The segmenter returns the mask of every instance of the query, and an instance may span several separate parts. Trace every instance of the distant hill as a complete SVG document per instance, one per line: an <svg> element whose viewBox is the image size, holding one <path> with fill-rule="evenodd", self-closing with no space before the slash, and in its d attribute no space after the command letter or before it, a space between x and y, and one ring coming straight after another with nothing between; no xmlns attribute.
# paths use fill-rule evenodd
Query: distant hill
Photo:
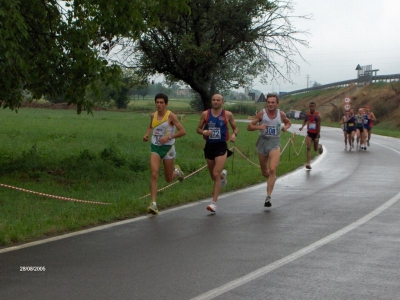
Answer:
<svg viewBox="0 0 400 300"><path fill-rule="evenodd" d="M287 112L291 107L295 110L307 111L311 101L316 102L317 108L324 120L330 119L333 122L338 122L343 114L344 108L344 98L350 98L350 104L357 111L359 107L364 107L368 104L376 116L379 122L384 123L388 126L394 129L400 129L400 82L396 81L391 83L381 82L371 84L361 87L354 85L313 91L295 95L289 95L280 99L280 108Z"/></svg>

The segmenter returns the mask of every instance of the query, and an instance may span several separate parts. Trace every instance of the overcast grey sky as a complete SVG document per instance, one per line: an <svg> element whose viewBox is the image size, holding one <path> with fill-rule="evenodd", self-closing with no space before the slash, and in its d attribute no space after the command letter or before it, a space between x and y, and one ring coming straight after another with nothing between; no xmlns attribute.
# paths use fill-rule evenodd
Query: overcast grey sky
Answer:
<svg viewBox="0 0 400 300"><path fill-rule="evenodd" d="M312 20L296 20L292 22L298 30L308 30L310 35L305 37L309 42L309 48L299 47L300 51L307 62L303 62L299 57L296 61L300 66L300 73L291 77L293 84L281 80L266 86L256 82L252 87L263 92L291 91L307 87L307 74L309 78L309 87L315 81L321 84L326 84L338 81L352 79L357 77L356 65L372 65L372 69L379 69L378 75L396 74L400 73L400 40L399 36L400 6L400 0L292 0L294 8L293 15L313 15Z"/></svg>

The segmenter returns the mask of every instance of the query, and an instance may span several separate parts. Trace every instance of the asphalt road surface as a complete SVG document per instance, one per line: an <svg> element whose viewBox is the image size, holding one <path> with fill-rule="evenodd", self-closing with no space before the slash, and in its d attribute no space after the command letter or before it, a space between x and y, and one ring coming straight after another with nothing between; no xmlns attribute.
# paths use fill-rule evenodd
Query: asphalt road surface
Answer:
<svg viewBox="0 0 400 300"><path fill-rule="evenodd" d="M217 215L212 215L205 209L210 199L205 199L192 204L161 212L157 217L143 217L15 247L0 249L0 299L219 299L400 299L400 140L373 135L368 151L344 151L342 130L323 127L321 142L324 146L324 153L313 163L311 172L301 168L277 179L270 210L263 207L266 191L265 183L232 193L223 194L219 199ZM29 267L37 267L35 271L29 271Z"/></svg>

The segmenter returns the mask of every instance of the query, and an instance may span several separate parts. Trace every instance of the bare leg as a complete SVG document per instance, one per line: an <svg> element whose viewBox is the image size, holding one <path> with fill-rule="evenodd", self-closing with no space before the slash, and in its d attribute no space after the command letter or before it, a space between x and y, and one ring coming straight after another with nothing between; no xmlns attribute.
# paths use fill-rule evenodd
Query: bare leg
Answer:
<svg viewBox="0 0 400 300"><path fill-rule="evenodd" d="M156 202L157 189L157 185L158 177L161 161L162 160L160 156L159 155L155 153L151 153L150 158L151 178L150 186L151 196L151 200L152 202Z"/></svg>
<svg viewBox="0 0 400 300"><path fill-rule="evenodd" d="M209 171L211 177L214 183L213 184L213 202L217 202L221 187L221 173L225 165L227 154L224 154L226 155L216 157L214 160L211 160L207 159L207 164Z"/></svg>

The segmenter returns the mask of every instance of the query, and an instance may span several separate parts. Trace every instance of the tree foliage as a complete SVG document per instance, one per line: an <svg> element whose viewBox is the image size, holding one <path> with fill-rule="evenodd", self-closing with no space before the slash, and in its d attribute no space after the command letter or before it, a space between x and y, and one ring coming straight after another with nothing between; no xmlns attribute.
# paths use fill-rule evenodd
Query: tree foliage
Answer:
<svg viewBox="0 0 400 300"><path fill-rule="evenodd" d="M290 1L246 0L196 0L189 3L191 13L181 12L178 18L160 15L160 23L143 34L138 41L129 41L122 44L126 52L124 64L138 69L141 74L151 75L157 73L163 73L169 81L175 81L182 80L201 96L204 108L209 107L209 103L212 93L232 88L249 88L256 77L261 76L263 84L279 76L290 80L290 74L297 71L298 67L294 59L300 54L297 45L308 46L307 42L298 36L305 33L295 29L291 22L293 7ZM301 16L297 18L309 18L306 16Z"/></svg>
<svg viewBox="0 0 400 300"><path fill-rule="evenodd" d="M68 102L77 104L79 114L82 109L89 110L93 104L85 100L85 92L87 87L101 80L108 84L122 72L117 65L109 64L107 56L122 36L135 40L140 34L153 26L159 25L159 12L168 12L167 16L171 17L182 9L187 11L186 0L133 0L119 1L97 0L2 0L0 6L0 104L11 109L17 109L21 103L24 93L29 90L33 98L41 98L43 94L55 97L62 95Z"/></svg>

